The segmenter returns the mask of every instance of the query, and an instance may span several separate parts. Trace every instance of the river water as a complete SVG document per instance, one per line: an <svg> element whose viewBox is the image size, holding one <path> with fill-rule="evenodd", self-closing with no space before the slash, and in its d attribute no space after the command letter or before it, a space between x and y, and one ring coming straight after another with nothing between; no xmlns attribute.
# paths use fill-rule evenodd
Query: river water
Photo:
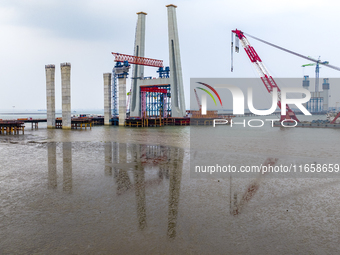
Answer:
<svg viewBox="0 0 340 255"><path fill-rule="evenodd" d="M339 210L340 179L336 175L317 177L310 176L279 178L271 175L231 176L216 175L208 178L204 175L195 176L190 169L193 160L223 153L231 164L239 165L274 160L275 164L291 162L338 162L340 130L328 129L294 129L272 128L267 124L264 128L255 129L239 127L209 127L181 126L153 128L94 127L90 130L47 130L44 125L32 130L27 126L24 135L0 135L0 254L339 254L340 229Z"/></svg>

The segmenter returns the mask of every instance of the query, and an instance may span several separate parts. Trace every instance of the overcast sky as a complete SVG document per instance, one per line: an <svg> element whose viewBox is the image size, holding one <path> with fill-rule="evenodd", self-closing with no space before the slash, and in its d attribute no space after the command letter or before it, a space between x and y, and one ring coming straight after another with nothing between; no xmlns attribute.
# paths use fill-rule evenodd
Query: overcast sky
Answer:
<svg viewBox="0 0 340 255"><path fill-rule="evenodd" d="M186 94L186 105L189 106L189 86L191 77L258 77L254 68L243 50L234 55L234 72L230 73L230 46L231 30L237 28L257 37L305 55L329 61L331 65L340 66L340 51L338 46L340 39L340 1L289 0L283 1L261 0L254 1L198 0L167 1L161 0L126 0L122 1L112 0L29 0L31 1L1 0L0 5L0 109L40 109L46 109L45 64L56 64L56 108L61 109L60 63L71 62L71 73L72 109L103 109L103 73L111 71L114 64L111 51L133 55L134 37L137 17L136 12L143 11L147 13L146 22L146 57L164 60L164 65L169 65L168 48L167 13L166 4L177 4L177 16L184 83ZM312 67L301 68L309 62L249 38L250 41L271 73L273 77L302 77L306 74L313 78L316 70ZM324 67L320 70L320 77L340 77L338 71ZM340 100L340 89L331 85L331 105ZM156 76L156 68L146 68L146 76ZM129 81L127 90L131 89Z"/></svg>

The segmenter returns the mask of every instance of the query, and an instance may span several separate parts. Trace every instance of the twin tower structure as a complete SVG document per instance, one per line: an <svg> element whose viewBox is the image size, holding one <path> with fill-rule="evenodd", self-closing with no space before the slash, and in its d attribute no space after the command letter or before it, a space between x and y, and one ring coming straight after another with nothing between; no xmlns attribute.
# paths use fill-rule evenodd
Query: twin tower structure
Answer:
<svg viewBox="0 0 340 255"><path fill-rule="evenodd" d="M168 40L170 69L167 75L163 75L158 78L149 79L144 77L144 65L133 64L131 79L132 78L130 101L130 117L135 117L154 116L151 114L160 114L161 110L163 117L182 117L186 116L186 111L184 93L182 71L176 13L177 6L171 4L166 6L168 17ZM134 56L139 57L145 57L145 31L146 17L147 13L143 12L137 12L138 17L136 29L134 51ZM104 122L107 126L110 124L112 105L111 85L114 87L110 80L111 73L104 73ZM121 90L126 91L126 77L118 76L119 92L119 125L124 125L126 113L126 93L120 93ZM155 91L164 91L165 88L170 92L162 94L157 102L153 102L149 104L149 100L147 92L152 90ZM151 111L150 107L160 106L155 110ZM113 80L116 78L112 76Z"/></svg>
<svg viewBox="0 0 340 255"><path fill-rule="evenodd" d="M70 77L71 67L70 63L60 63L61 71L62 95L62 129L71 129L71 96ZM46 83L46 91L47 113L47 128L55 128L55 122L56 118L55 109L55 65L51 64L49 65L45 65Z"/></svg>

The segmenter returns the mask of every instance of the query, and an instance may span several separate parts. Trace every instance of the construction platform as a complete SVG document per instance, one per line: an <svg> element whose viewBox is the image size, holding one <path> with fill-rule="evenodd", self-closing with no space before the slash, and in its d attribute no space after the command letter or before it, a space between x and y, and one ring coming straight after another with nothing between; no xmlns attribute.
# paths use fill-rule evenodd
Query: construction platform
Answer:
<svg viewBox="0 0 340 255"><path fill-rule="evenodd" d="M125 122L125 126L132 127L151 127L174 126L203 125L213 125L213 119L227 120L229 125L231 119L235 116L225 115L221 116L214 112L214 115L211 111L210 113L206 115L192 114L191 117L165 117L167 118L156 116L158 117L146 117L142 118L138 117L132 117L126 118ZM95 125L104 125L104 116L97 116L95 117L79 117L71 119L71 129L85 128L85 129L89 127L90 129ZM23 118L16 120L11 120L1 121L4 123L12 123L13 130L9 129L7 132L7 126L4 126L4 130L2 133L18 132L18 129L24 131L25 123L31 123L32 128L38 128L38 123L43 122L47 122L47 119L42 119ZM62 128L62 118L60 117L55 119L55 128ZM119 126L119 117L114 117L110 119L111 125ZM15 127L16 123L21 123L20 126Z"/></svg>
<svg viewBox="0 0 340 255"><path fill-rule="evenodd" d="M183 126L190 125L190 118L186 117L176 117L160 118L150 117L144 118L134 117L130 117L132 118L127 118L125 121L125 126L134 127L151 127L172 126L176 126L174 125L180 126L178 125Z"/></svg>
<svg viewBox="0 0 340 255"><path fill-rule="evenodd" d="M291 122L285 122L284 125L287 126L291 126L307 128L333 128L337 129L340 128L340 124L322 123L314 122L297 122L299 123ZM281 127L283 126L280 121L277 121L273 123L274 128L275 127Z"/></svg>
<svg viewBox="0 0 340 255"><path fill-rule="evenodd" d="M34 128L38 128L38 123L43 122L47 122L47 119L41 119L25 118L18 118L18 121L21 121L25 123L31 123L32 130Z"/></svg>
<svg viewBox="0 0 340 255"><path fill-rule="evenodd" d="M0 134L19 134L20 131L24 134L25 123L23 121L17 120L0 120Z"/></svg>
<svg viewBox="0 0 340 255"><path fill-rule="evenodd" d="M93 121L92 118L85 117L81 117L79 118L72 118L71 121L71 129L76 129L80 128L81 129L84 127L85 130L88 126L91 130L92 126ZM62 128L62 118L57 118L56 120L55 127L58 128Z"/></svg>

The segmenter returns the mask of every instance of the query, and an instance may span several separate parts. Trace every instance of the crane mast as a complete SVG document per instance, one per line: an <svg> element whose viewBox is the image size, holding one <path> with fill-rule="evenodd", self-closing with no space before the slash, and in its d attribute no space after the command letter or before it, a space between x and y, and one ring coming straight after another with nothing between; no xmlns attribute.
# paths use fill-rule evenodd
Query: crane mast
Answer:
<svg viewBox="0 0 340 255"><path fill-rule="evenodd" d="M201 112L201 104L199 98L197 94L196 89L194 89L194 92L196 97L197 103L199 107L199 112Z"/></svg>
<svg viewBox="0 0 340 255"><path fill-rule="evenodd" d="M250 60L254 65L264 85L269 93L272 94L273 90L273 88L277 88L278 97L278 101L277 104L281 110L281 91L280 89L273 78L270 74L259 56L255 50L250 44L248 40L242 31L235 29L237 30L232 30L232 33L235 33L236 37L240 40L242 45L248 56ZM298 122L300 122L299 121L295 114L290 108L287 104L286 106L286 115L281 115L281 117L280 121L282 121L286 119L292 119Z"/></svg>

